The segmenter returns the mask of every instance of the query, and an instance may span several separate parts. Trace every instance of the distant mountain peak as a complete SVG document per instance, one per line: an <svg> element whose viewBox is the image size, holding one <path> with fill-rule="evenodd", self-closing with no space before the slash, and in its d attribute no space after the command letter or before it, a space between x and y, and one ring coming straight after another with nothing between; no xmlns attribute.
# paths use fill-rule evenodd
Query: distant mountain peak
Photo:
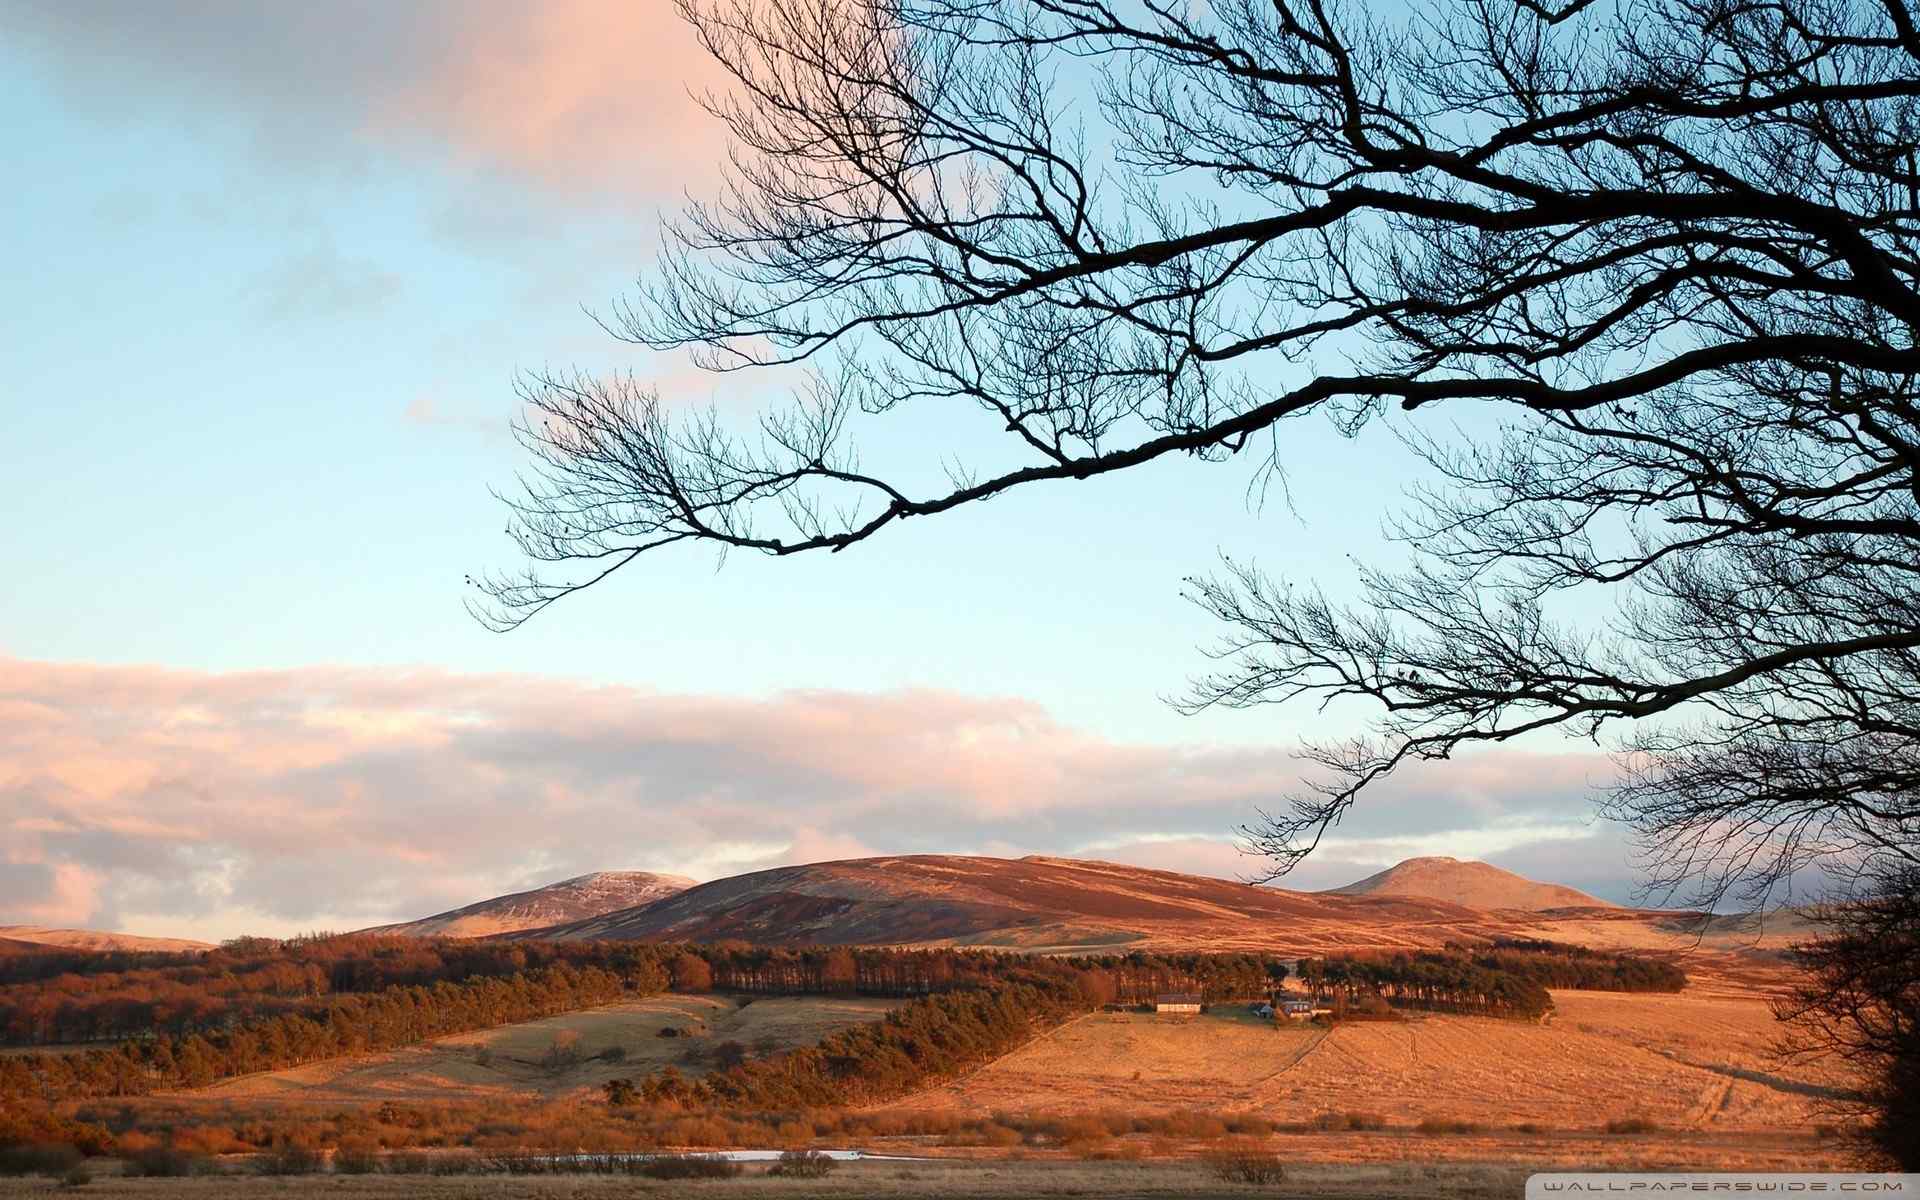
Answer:
<svg viewBox="0 0 1920 1200"><path fill-rule="evenodd" d="M587 873L530 890L495 897L410 922L380 927L367 931L414 936L484 937L582 920L651 903L695 886L696 881L686 877L646 871L616 870Z"/></svg>
<svg viewBox="0 0 1920 1200"><path fill-rule="evenodd" d="M1332 894L1407 897L1442 900L1476 909L1506 909L1538 911L1561 908L1590 907L1617 907L1572 887L1535 881L1484 862L1439 855L1410 858L1360 881L1328 890Z"/></svg>

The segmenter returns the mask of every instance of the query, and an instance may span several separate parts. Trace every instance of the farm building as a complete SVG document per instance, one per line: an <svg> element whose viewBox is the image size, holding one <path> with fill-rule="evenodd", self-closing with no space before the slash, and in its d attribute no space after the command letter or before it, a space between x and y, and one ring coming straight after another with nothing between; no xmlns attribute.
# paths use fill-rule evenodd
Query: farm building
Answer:
<svg viewBox="0 0 1920 1200"><path fill-rule="evenodd" d="M1202 1010L1202 999L1200 995L1183 993L1171 993L1157 996L1155 1002L1155 1012L1159 1014L1199 1014Z"/></svg>
<svg viewBox="0 0 1920 1200"><path fill-rule="evenodd" d="M1283 999L1278 1006L1279 1013L1287 1018L1299 1020L1310 1018L1314 1014L1315 1006L1312 1001L1304 999Z"/></svg>

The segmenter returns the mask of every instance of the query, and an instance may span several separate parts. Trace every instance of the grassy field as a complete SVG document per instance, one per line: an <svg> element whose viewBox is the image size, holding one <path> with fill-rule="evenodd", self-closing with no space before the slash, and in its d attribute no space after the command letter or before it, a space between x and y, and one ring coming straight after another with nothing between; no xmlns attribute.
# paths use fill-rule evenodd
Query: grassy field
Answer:
<svg viewBox="0 0 1920 1200"><path fill-rule="evenodd" d="M901 1107L922 1110L1034 1112L1141 1111L1159 1107L1229 1113L1253 1111L1278 1122L1298 1122L1326 1112L1370 1112L1404 1127L1428 1119L1457 1120L1501 1131L1529 1123L1559 1131L1596 1130L1615 1120L1642 1118L1668 1129L1803 1137L1825 1118L1820 1092L1838 1082L1811 1068L1784 1069L1767 1054L1779 1031L1764 999L1559 992L1554 1020L1546 1026L1471 1017L1419 1014L1404 1022L1347 1024L1331 1030L1300 1024L1278 1028L1231 1011L1184 1019L1137 1014L1098 1014L1078 1020L966 1078L912 1098Z"/></svg>
<svg viewBox="0 0 1920 1200"><path fill-rule="evenodd" d="M1780 1033L1763 997L1691 990L1678 996L1559 992L1549 1025L1437 1014L1335 1027L1268 1023L1229 1007L1193 1019L1102 1012L1076 1020L969 1075L907 1099L795 1132L769 1124L661 1133L654 1146L846 1145L927 1159L910 1165L858 1164L836 1173L832 1195L1110 1194L1140 1196L1246 1194L1207 1182L1196 1158L1250 1129L1320 1194L1397 1195L1380 1171L1407 1171L1405 1194L1477 1194L1478 1180L1545 1168L1835 1170L1850 1162L1842 1145L1818 1130L1833 1119L1822 1091L1845 1083L1808 1066L1784 1067L1768 1052ZM600 1149L630 1146L629 1110L608 1111L597 1093L602 1082L671 1065L695 1074L711 1066L714 1047L733 1040L760 1049L810 1044L831 1031L880 1018L887 1001L815 997L761 999L674 995L449 1038L395 1052L248 1077L150 1102L176 1111L151 1127L208 1123L233 1129L309 1111L319 1124L393 1100L427 1113L480 1100L482 1117L448 1117L461 1140L386 1143ZM321 1189L339 1195L545 1196L619 1194L813 1195L792 1181L762 1178L699 1185L541 1178L340 1178L311 1181L97 1179L101 1194L207 1196ZM1363 1114L1385 1127L1340 1128L1347 1114ZM1221 1123L1234 1113L1266 1122ZM658 1037L670 1025L688 1036Z"/></svg>
<svg viewBox="0 0 1920 1200"><path fill-rule="evenodd" d="M549 1097L594 1091L612 1077L638 1077L669 1065L697 1075L709 1068L715 1047L734 1040L749 1048L807 1046L842 1028L880 1019L896 1002L864 998L774 997L745 1002L730 996L666 995L646 1000L597 1008L543 1020L457 1035L385 1053L239 1077L192 1094L226 1100L375 1102L519 1095ZM673 1027L688 1036L659 1037L664 1027ZM618 1061L602 1056L617 1049Z"/></svg>

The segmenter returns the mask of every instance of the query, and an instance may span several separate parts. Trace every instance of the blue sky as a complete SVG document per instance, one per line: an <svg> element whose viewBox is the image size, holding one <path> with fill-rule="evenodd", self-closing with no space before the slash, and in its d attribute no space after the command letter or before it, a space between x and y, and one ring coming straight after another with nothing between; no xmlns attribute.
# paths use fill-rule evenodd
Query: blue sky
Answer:
<svg viewBox="0 0 1920 1200"><path fill-rule="evenodd" d="M792 692L831 693L854 711L877 694L958 697L967 713L1018 710L1116 753L1255 764L1242 786L1134 802L1124 820L1055 822L1044 786L990 822L926 820L926 808L980 803L965 787L809 809L728 857L708 838L640 850L505 841L436 861L436 880L381 883L378 903L345 905L309 883L246 885L270 851L214 833L141 843L158 866L141 875L126 813L155 802L154 784L205 772L212 743L181 746L149 728L116 782L62 777L52 745L18 735L0 766L0 858L15 868L0 916L217 934L379 918L576 868L737 869L829 850L1083 851L1231 874L1230 824L1292 781L1285 747L1335 720L1304 713L1175 714L1161 699L1204 665L1195 648L1214 632L1178 589L1223 552L1342 589L1355 557L1386 554L1378 529L1407 478L1408 456L1380 429L1350 443L1317 421L1287 428L1290 502L1249 503L1252 464L1165 463L1124 478L1030 491L894 533L844 554L778 561L694 551L657 556L510 635L488 634L461 611L463 574L514 563L489 486L509 485L520 456L506 435L516 371L569 365L657 374L677 400L753 409L776 381L697 379L681 363L610 343L581 309L605 306L647 269L660 211L711 185L722 143L684 96L703 70L665 14L597 3L379 6L53 5L0 0L0 84L13 162L0 216L15 233L0 294L7 428L0 461L18 516L0 531L13 585L0 591L0 655L16 664L8 698L84 722L92 709L64 690L99 667L166 675L182 694L221 693L209 719L244 727L259 714L261 670L291 693L323 687L356 696L390 669L539 689L619 688L626 720L646 726L661 696L766 715L788 711ZM1452 783L1413 820L1417 788L1354 828L1373 848L1330 863L1316 887L1401 850L1475 849L1625 898L1629 876L1617 838L1578 828L1595 762L1532 794L1525 771L1499 771L1472 797ZM686 811L693 785L669 773L629 795L612 769L576 781L584 797L637 813ZM270 772L242 773L201 794L209 808L331 802ZM879 451L964 448L966 424L916 411L876 432ZM419 744L388 804L434 812L432 744ZM527 791L569 768L534 751L486 770ZM364 796L397 786L360 745L338 784ZM775 813L785 787L777 754L726 788L759 787ZM924 704L931 732L953 747L952 704ZM525 819L502 799L502 828ZM897 743L848 753L900 755Z"/></svg>

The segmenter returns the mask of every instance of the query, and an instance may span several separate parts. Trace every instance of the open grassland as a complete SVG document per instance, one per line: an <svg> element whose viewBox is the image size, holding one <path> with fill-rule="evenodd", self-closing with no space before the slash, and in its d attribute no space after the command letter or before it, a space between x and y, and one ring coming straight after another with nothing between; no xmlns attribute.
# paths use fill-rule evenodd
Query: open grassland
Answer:
<svg viewBox="0 0 1920 1200"><path fill-rule="evenodd" d="M1601 1130L1610 1122L1640 1118L1672 1131L1803 1137L1824 1119L1823 1091L1839 1082L1813 1067L1783 1067L1768 1054L1780 1031L1762 998L1558 992L1553 1021L1544 1025L1476 1017L1416 1014L1406 1021L1344 1024L1331 1030L1309 1025L1272 1026L1231 1011L1184 1019L1108 1012L1082 1018L952 1084L923 1093L899 1106L908 1110L1037 1112L1142 1111L1160 1107L1228 1113L1254 1112L1276 1122L1308 1122L1321 1113L1374 1113L1396 1126L1451 1120L1502 1131L1524 1124L1560 1131Z"/></svg>
<svg viewBox="0 0 1920 1200"><path fill-rule="evenodd" d="M552 1097L596 1090L615 1077L639 1077L669 1065L696 1076L714 1065L718 1048L732 1041L754 1052L808 1046L845 1027L878 1020L898 1002L880 999L823 997L772 997L748 1001L727 996L673 994L448 1037L384 1053L238 1077L190 1094L237 1101L406 1101L507 1096ZM683 1036L660 1037L669 1026Z"/></svg>

